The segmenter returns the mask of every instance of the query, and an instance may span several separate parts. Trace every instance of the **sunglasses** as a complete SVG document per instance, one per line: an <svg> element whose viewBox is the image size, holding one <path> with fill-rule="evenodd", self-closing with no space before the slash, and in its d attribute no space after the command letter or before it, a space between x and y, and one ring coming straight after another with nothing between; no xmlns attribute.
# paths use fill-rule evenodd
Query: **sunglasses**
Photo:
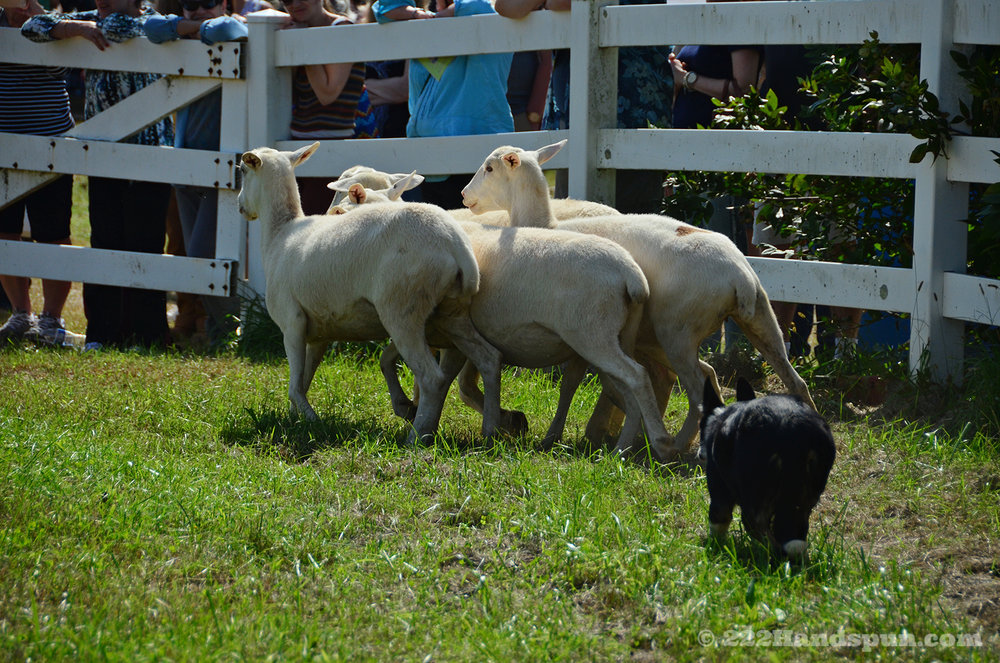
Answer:
<svg viewBox="0 0 1000 663"><path fill-rule="evenodd" d="M184 10L193 12L200 8L207 9L211 9L220 4L224 0L182 0L181 5Z"/></svg>

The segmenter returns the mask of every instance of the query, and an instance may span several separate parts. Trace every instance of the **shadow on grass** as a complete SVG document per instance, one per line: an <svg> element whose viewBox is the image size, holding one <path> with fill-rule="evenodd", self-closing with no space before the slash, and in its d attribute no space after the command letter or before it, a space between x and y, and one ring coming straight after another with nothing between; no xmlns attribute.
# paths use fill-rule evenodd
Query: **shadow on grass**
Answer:
<svg viewBox="0 0 1000 663"><path fill-rule="evenodd" d="M784 577L804 576L809 581L822 582L837 578L856 557L865 572L871 571L864 549L849 549L845 542L842 525L847 513L843 509L832 523L814 527L808 538L808 550L802 558L791 558L748 535L740 528L722 542L708 537L702 538L708 558L718 563L727 563L744 569L755 577L777 576ZM753 589L752 584L747 596Z"/></svg>
<svg viewBox="0 0 1000 663"><path fill-rule="evenodd" d="M248 447L261 452L275 453L288 462L304 462L318 452L351 444L376 446L380 448L412 448L406 442L411 428L394 429L375 419L350 420L334 416L321 416L317 421L310 421L289 415L287 410L271 408L245 408L241 411L230 414L220 431L219 438L224 444ZM476 435L462 432L453 434L442 430L431 440L426 440L417 444L417 448L434 448L437 454L459 456L469 453L484 453L498 456L525 443L523 438L501 437L487 441Z"/></svg>
<svg viewBox="0 0 1000 663"><path fill-rule="evenodd" d="M219 438L224 444L243 446L266 452L274 452L284 459L295 462L307 461L313 454L326 449L340 447L351 441L375 442L384 446L404 446L406 433L395 433L374 420L353 421L334 417L324 417L315 421L310 421L290 416L286 410L245 408L240 412L232 413L220 430Z"/></svg>

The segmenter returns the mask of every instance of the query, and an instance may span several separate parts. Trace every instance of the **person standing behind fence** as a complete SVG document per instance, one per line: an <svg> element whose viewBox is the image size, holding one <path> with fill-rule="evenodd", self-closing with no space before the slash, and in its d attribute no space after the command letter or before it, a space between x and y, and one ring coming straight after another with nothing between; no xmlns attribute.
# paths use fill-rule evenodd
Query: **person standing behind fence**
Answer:
<svg viewBox="0 0 1000 663"><path fill-rule="evenodd" d="M620 47L618 57L617 128L668 128L672 126L673 82L668 58L670 49L662 46ZM665 173L661 170L630 170L616 178L615 207L624 213L661 213L663 205ZM555 51L547 106L542 125L542 129L551 130L567 129L569 125L569 74L570 54L568 48ZM508 18L520 19L537 10L569 11L571 7L571 0L496 0L497 12ZM567 170L559 170L556 174L555 197L566 197L568 186ZM619 0L621 5L663 4L664 0Z"/></svg>
<svg viewBox="0 0 1000 663"><path fill-rule="evenodd" d="M491 53L410 60L409 66L408 99L410 114L406 132L408 137L434 137L501 133L513 131L513 118L506 98L507 82L511 61L511 53ZM471 178L471 174L428 175L418 191L422 201L450 209L462 207L462 190ZM458 17L495 13L490 0L459 0L447 7L440 6L435 17ZM410 18L423 18L410 3L399 0L381 0L372 7L378 23L392 22L390 12L403 11L413 14Z"/></svg>
<svg viewBox="0 0 1000 663"><path fill-rule="evenodd" d="M91 176L89 180L89 208L92 248L159 254L163 252L165 240L165 218L171 186L165 183ZM83 293L87 322L87 348L166 345L171 342L167 321L165 292L85 283ZM42 42L78 37L86 39L103 51L118 43L143 35L142 23L156 13L150 5L139 0L108 0L92 11L63 14L42 14L31 17L22 27L22 34L33 41ZM89 119L159 79L161 75L134 72L90 69L85 74L86 99L84 115ZM156 146L171 146L174 141L173 122L165 117L122 142Z"/></svg>
<svg viewBox="0 0 1000 663"><path fill-rule="evenodd" d="M59 135L73 128L74 122L71 114L65 68L6 63L0 65L0 132L52 136ZM19 201L0 210L0 239L20 241L26 210L33 241L55 244L70 244L70 225L72 209L72 175L61 175L57 179ZM0 282L11 303L12 314L0 329L0 342L35 334L41 341L53 344L65 342L66 334L62 313L71 288L71 282L51 279L42 279L43 305L41 315L36 317L32 310L29 278L20 276L0 275ZM20 28L31 16L45 12L37 0L25 0L25 6L0 9L0 28Z"/></svg>
<svg viewBox="0 0 1000 663"><path fill-rule="evenodd" d="M240 15L245 16L253 12L276 8L271 3L264 0L231 0L230 5L232 15Z"/></svg>
<svg viewBox="0 0 1000 663"><path fill-rule="evenodd" d="M148 39L154 43L163 43L181 38L199 39L207 45L246 38L249 34L244 17L226 15L224 0L181 0L183 15L150 16L144 23L144 30ZM217 226L218 189L209 187L174 185L186 256L201 258L214 258ZM222 91L217 90L178 111L174 147L218 151L220 143ZM236 329L234 321L240 309L237 297L202 296L201 300L210 319L206 332L214 343Z"/></svg>
<svg viewBox="0 0 1000 663"><path fill-rule="evenodd" d="M358 120L375 122L371 114L358 117L359 107L371 109L365 90L365 67L363 62L306 65L297 67L293 75L291 137L295 139L310 140L348 139L356 137L377 137L376 129L356 131ZM284 28L289 29L350 25L354 22L346 17L327 10L322 0L292 0L285 3L289 16ZM330 178L302 178L297 178L304 214L324 214L330 204L331 196L326 186Z"/></svg>

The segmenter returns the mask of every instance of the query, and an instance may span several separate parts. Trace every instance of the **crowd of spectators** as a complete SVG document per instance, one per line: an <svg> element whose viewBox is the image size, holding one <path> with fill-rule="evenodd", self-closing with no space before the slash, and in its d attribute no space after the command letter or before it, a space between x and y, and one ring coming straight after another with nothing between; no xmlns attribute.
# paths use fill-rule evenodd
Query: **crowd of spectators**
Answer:
<svg viewBox="0 0 1000 663"><path fill-rule="evenodd" d="M430 137L565 128L569 126L569 52L561 50L299 66L293 72L291 138L324 140L389 137ZM518 20L537 10L569 11L571 0L374 0L160 0L156 9L145 0L106 0L96 7L84 4L93 0L65 0L57 11L46 11L33 0L2 0L17 8L4 10L3 25L20 28L23 35L36 42L82 37L101 49L141 35L156 43L195 38L207 44L247 38L246 14L274 8L287 14L284 30L493 14ZM709 126L714 107L713 99L725 100L766 82L765 49L755 46L685 45L674 53L667 47L636 47L619 49L618 127L624 128ZM174 198L186 256L215 257L217 190L211 187L173 186L134 180L91 177L88 189L92 247L156 253L163 253L168 199ZM92 284L83 284L88 348L167 345L173 342L165 314L165 292ZM125 140L142 144L217 151L221 122L221 92L216 91ZM57 214L34 210L42 203L36 197L5 209L0 217L0 237L17 238L26 206L33 240L69 243L67 205L71 177L53 183L43 203L61 206ZM14 313L0 332L0 339L63 326L60 315L70 284L45 280L43 313L36 318L27 299L28 278L0 277ZM84 75L84 120L159 79L158 75L89 69ZM658 171L632 171L616 180L616 199L622 212L660 212L663 206L665 173ZM469 175L426 173L424 183L406 197L450 208L461 207L461 191ZM54 94L23 102L41 109L57 105L63 121L43 128L53 136L71 128L66 73L36 67L32 75L58 79ZM202 302L211 338L220 339L233 330L239 304L234 297L203 297ZM750 232L730 214L737 204L719 200L718 228L749 252L754 251ZM330 201L325 178L299 179L304 212L323 213ZM11 89L27 67L0 64L0 87ZM4 130L43 133L0 117ZM564 172L556 176L556 196L566 195ZM665 0L622 0L621 4L656 4ZM41 217L61 220L49 225Z"/></svg>

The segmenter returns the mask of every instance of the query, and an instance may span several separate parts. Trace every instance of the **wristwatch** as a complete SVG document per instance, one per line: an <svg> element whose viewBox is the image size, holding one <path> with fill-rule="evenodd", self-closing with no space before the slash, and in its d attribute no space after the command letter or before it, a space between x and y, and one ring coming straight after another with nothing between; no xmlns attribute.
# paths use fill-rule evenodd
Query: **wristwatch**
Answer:
<svg viewBox="0 0 1000 663"><path fill-rule="evenodd" d="M696 81L698 77L697 73L693 71L688 71L685 75L683 79L683 87L687 90L691 90L693 85Z"/></svg>

